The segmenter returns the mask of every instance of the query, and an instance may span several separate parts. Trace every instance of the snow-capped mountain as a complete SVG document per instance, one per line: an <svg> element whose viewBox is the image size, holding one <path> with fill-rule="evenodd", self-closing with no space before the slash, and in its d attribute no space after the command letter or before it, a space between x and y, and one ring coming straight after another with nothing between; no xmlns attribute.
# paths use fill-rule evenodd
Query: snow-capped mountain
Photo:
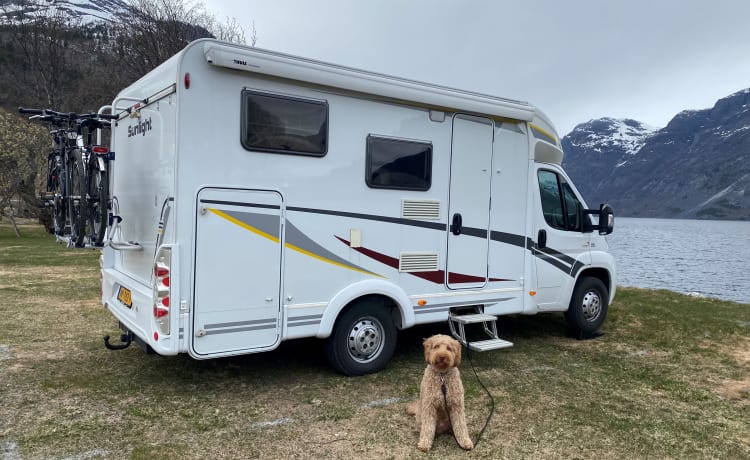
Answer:
<svg viewBox="0 0 750 460"><path fill-rule="evenodd" d="M85 24L113 20L116 14L128 7L124 0L12 0L3 2L0 11L0 16L3 22L13 23L22 19L32 19L40 14L61 15L72 20L79 20Z"/></svg>
<svg viewBox="0 0 750 460"><path fill-rule="evenodd" d="M574 147L600 153L609 152L616 150L621 151L626 154L634 154L643 146L647 139L659 129L631 119L600 118L578 125L571 134L570 142Z"/></svg>
<svg viewBox="0 0 750 460"><path fill-rule="evenodd" d="M665 128L655 129L633 120L599 119L580 124L562 139L565 154L564 166L591 208L605 202L612 204L619 215L628 216L737 219L750 219L750 88L721 99L710 109L683 111L676 115Z"/></svg>

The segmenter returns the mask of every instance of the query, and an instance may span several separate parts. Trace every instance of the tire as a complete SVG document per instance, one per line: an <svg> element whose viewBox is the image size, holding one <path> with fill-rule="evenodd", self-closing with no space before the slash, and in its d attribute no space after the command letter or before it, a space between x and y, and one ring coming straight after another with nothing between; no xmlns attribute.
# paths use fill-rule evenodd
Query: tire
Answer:
<svg viewBox="0 0 750 460"><path fill-rule="evenodd" d="M579 280L574 290L568 311L564 314L570 331L575 337L583 337L596 335L607 316L609 295L608 290L604 284L600 279L591 277L585 277Z"/></svg>
<svg viewBox="0 0 750 460"><path fill-rule="evenodd" d="M326 341L325 352L330 363L340 373L351 376L368 374L377 372L383 369L393 356L396 347L397 337L397 332L388 308L382 302L370 299L357 302L343 312L337 320L331 335Z"/></svg>
<svg viewBox="0 0 750 460"><path fill-rule="evenodd" d="M66 223L67 206L64 199L65 193L59 176L60 172L59 170L55 169L50 181L50 191L54 193L52 213L52 226L55 235L60 236L64 235Z"/></svg>
<svg viewBox="0 0 750 460"><path fill-rule="evenodd" d="M87 192L84 167L79 150L72 150L69 157L68 169L70 176L70 186L68 200L68 207L70 219L71 231L71 241L78 247L83 247L86 234L87 200L86 198Z"/></svg>
<svg viewBox="0 0 750 460"><path fill-rule="evenodd" d="M103 241L107 226L107 210L108 196L108 177L106 171L100 171L95 157L89 165L88 196L88 219L91 243L96 246L101 246Z"/></svg>

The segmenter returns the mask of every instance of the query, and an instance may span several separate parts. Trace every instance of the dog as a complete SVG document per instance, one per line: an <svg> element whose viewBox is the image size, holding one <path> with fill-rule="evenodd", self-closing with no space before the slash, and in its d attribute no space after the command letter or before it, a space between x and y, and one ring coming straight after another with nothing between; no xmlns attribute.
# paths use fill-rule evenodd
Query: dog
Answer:
<svg viewBox="0 0 750 460"><path fill-rule="evenodd" d="M420 386L419 401L408 406L408 414L416 415L417 427L419 434L418 448L425 452L431 449L435 434L447 433L452 431L459 446L466 450L471 450L474 446L469 435L465 417L464 400L464 390L458 367L461 361L461 344L450 336L439 334L423 340L424 354L427 364Z"/></svg>

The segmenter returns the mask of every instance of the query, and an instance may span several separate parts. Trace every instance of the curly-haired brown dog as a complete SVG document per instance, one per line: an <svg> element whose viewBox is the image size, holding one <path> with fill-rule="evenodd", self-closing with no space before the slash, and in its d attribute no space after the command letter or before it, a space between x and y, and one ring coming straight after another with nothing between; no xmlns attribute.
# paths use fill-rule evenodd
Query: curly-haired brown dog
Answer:
<svg viewBox="0 0 750 460"><path fill-rule="evenodd" d="M418 402L409 406L408 411L411 415L416 415L417 426L420 433L419 437L418 448L423 451L427 451L431 448L435 434L446 433L452 430L459 445L464 449L469 450L473 448L473 444L470 438L465 418L464 403L464 390L457 366L461 363L461 346L458 341L447 335L438 334L424 340L424 353L427 364L420 386L420 393ZM442 388L444 384L446 392L445 397Z"/></svg>

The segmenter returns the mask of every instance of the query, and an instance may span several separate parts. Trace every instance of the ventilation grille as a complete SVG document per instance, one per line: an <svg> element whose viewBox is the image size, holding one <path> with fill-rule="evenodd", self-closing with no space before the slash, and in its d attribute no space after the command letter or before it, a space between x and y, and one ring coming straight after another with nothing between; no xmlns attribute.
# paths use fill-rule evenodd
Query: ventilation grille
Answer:
<svg viewBox="0 0 750 460"><path fill-rule="evenodd" d="M402 202L401 218L424 219L436 220L440 219L440 201L436 200L408 200L404 199Z"/></svg>
<svg viewBox="0 0 750 460"><path fill-rule="evenodd" d="M413 272L438 271L439 256L438 253L401 253L399 260L399 272Z"/></svg>

